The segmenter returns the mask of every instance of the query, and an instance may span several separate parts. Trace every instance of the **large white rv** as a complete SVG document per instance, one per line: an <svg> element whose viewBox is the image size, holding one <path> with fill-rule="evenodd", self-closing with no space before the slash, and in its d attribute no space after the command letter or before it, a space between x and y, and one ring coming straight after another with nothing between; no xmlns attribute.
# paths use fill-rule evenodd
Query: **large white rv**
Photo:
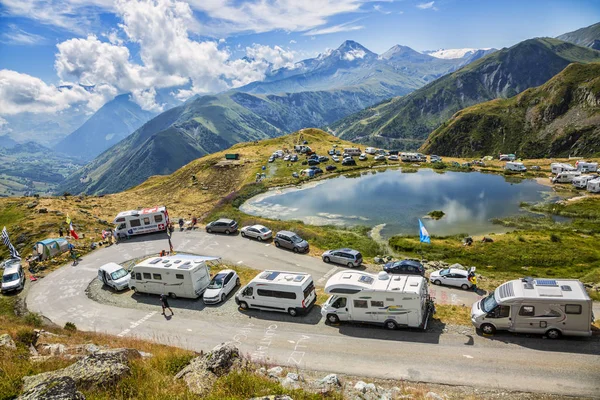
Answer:
<svg viewBox="0 0 600 400"><path fill-rule="evenodd" d="M115 230L119 238L122 238L134 235L141 234L163 231L168 230L169 218L166 207L160 206L151 208L147 208L140 210L133 210L120 212L115 218L113 222L116 225Z"/></svg>
<svg viewBox="0 0 600 400"><path fill-rule="evenodd" d="M506 161L505 170L509 171L520 172L526 172L526 168L522 162L518 162L511 161L507 162Z"/></svg>
<svg viewBox="0 0 600 400"><path fill-rule="evenodd" d="M576 168L583 173L596 172L598 171L598 164L597 162L593 162L577 161L576 164Z"/></svg>
<svg viewBox="0 0 600 400"><path fill-rule="evenodd" d="M578 169L570 164L562 163L551 163L551 171L553 174L557 174L563 172L571 171L575 171Z"/></svg>
<svg viewBox="0 0 600 400"><path fill-rule="evenodd" d="M151 258L135 265L131 271L131 276L129 282L129 288L137 292L155 294L166 294L174 298L178 297L193 298L197 298L203 294L210 282L210 275L207 262L217 260L217 258L188 255L176 255L171 256Z"/></svg>
<svg viewBox="0 0 600 400"><path fill-rule="evenodd" d="M570 183L574 180L573 179L581 175L582 174L578 171L564 171L566 172L561 172L559 173L555 176L550 178L552 183Z"/></svg>
<svg viewBox="0 0 600 400"><path fill-rule="evenodd" d="M386 329L396 329L400 327L409 327L426 329L429 317L433 310L433 303L429 296L427 282L424 277L417 275L391 275L381 271L378 275L357 271L341 271L329 278L325 286L325 292L331 295L320 311L329 323L337 323L341 321L356 321L383 325Z"/></svg>
<svg viewBox="0 0 600 400"><path fill-rule="evenodd" d="M593 321L592 302L581 282L577 280L564 280L524 278L507 282L499 287L487 297L473 304L471 313L471 317L473 325L487 334L492 334L497 330L504 330L515 332L543 334L552 339L558 338L562 335L583 336L591 336L591 325Z"/></svg>
<svg viewBox="0 0 600 400"><path fill-rule="evenodd" d="M582 175L573 178L572 183L575 188L582 189L586 189L587 185L587 183L591 180L596 179L596 175Z"/></svg>
<svg viewBox="0 0 600 400"><path fill-rule="evenodd" d="M596 178L598 179L594 179L587 182L587 188L586 186L587 191L591 192L592 193L600 193L600 178Z"/></svg>

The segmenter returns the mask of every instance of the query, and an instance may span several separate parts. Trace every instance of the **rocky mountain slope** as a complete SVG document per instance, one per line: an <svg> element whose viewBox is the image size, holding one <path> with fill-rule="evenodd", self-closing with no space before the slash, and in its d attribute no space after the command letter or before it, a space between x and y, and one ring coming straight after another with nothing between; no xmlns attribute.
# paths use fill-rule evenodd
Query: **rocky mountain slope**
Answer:
<svg viewBox="0 0 600 400"><path fill-rule="evenodd" d="M459 157L493 155L503 152L515 153L523 157L531 158L577 156L588 156L600 154L600 64L572 64L542 86L530 89L510 99L499 99L473 106L460 111L431 134L422 148L425 152Z"/></svg>
<svg viewBox="0 0 600 400"><path fill-rule="evenodd" d="M583 28L577 30L572 32L566 33L557 37L557 39L576 44L582 46L589 47L600 51L600 23L597 23L590 26Z"/></svg>
<svg viewBox="0 0 600 400"><path fill-rule="evenodd" d="M493 99L511 97L528 88L541 85L572 62L579 62L583 63L600 61L600 52L551 38L540 38L528 40L488 55L405 96L393 98L349 116L331 125L330 129L344 139L399 149L418 148L432 131L462 108Z"/></svg>

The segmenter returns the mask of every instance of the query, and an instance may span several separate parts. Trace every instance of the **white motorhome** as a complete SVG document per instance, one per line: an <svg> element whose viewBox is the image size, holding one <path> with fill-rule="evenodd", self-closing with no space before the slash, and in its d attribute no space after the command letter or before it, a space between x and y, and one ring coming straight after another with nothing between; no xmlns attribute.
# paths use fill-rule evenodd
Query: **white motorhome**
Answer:
<svg viewBox="0 0 600 400"><path fill-rule="evenodd" d="M522 162L514 162L510 161L506 163L505 168L506 170L510 171L521 172L525 172L527 169Z"/></svg>
<svg viewBox="0 0 600 400"><path fill-rule="evenodd" d="M400 327L408 327L426 329L429 317L433 310L433 303L428 294L428 287L426 279L419 275L403 275L397 274L391 275L382 270L378 275L358 271L341 271L329 278L325 286L325 292L331 295L320 311L329 323L337 323L341 321L355 321L382 325L388 329L396 329Z"/></svg>
<svg viewBox="0 0 600 400"><path fill-rule="evenodd" d="M577 161L576 164L576 168L583 173L593 172L597 172L598 170L598 164L597 162L593 162Z"/></svg>
<svg viewBox="0 0 600 400"><path fill-rule="evenodd" d="M561 172L559 173L555 176L551 178L551 182L554 183L571 183L575 177L577 177L581 175L582 174L578 171L564 171L566 172Z"/></svg>
<svg viewBox="0 0 600 400"><path fill-rule="evenodd" d="M565 280L523 278L507 282L500 286L488 296L473 304L471 312L471 319L474 326L487 334L492 334L497 330L504 330L515 332L543 334L552 339L558 338L562 335L583 336L592 336L591 325L593 321L592 302L581 282L577 280Z"/></svg>
<svg viewBox="0 0 600 400"><path fill-rule="evenodd" d="M589 181L598 178L594 175L582 175L573 178L572 183L575 188L582 189L586 189L587 185Z"/></svg>
<svg viewBox="0 0 600 400"><path fill-rule="evenodd" d="M128 288L129 283L130 279L130 274L120 265L116 263L112 262L100 267L98 271L98 279L105 284L110 287L118 291Z"/></svg>
<svg viewBox="0 0 600 400"><path fill-rule="evenodd" d="M131 271L131 276L128 287L136 292L155 294L166 294L174 298L178 297L193 298L197 298L203 294L210 282L209 268L207 262L217 260L219 258L187 255L177 255L171 256L151 258L135 265Z"/></svg>
<svg viewBox="0 0 600 400"><path fill-rule="evenodd" d="M377 151L377 149L372 147L368 147L365 149L365 153L370 154L375 154Z"/></svg>
<svg viewBox="0 0 600 400"><path fill-rule="evenodd" d="M344 148L344 153L348 154L350 156L359 156L363 153L362 152L360 148Z"/></svg>
<svg viewBox="0 0 600 400"><path fill-rule="evenodd" d="M600 193L600 178L596 178L587 182L587 191L593 193Z"/></svg>
<svg viewBox="0 0 600 400"><path fill-rule="evenodd" d="M113 223L116 224L115 231L119 238L122 238L134 235L163 231L168 230L169 218L166 206L158 206L151 208L147 208L140 210L132 210L120 212L115 218Z"/></svg>
<svg viewBox="0 0 600 400"><path fill-rule="evenodd" d="M311 275L306 273L278 271L265 271L260 273L238 292L235 297L235 301L241 309L246 310L252 308L263 310L272 311L286 312L292 316L307 313L312 307L316 301L316 295L314 283Z"/></svg>
<svg viewBox="0 0 600 400"><path fill-rule="evenodd" d="M551 163L551 173L556 174L567 171L576 171L576 168L570 164L562 163Z"/></svg>

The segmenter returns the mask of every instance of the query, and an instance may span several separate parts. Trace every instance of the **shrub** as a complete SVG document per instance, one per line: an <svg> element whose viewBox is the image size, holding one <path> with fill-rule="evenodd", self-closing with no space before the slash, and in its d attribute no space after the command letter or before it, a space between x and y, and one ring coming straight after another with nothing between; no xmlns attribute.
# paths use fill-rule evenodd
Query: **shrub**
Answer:
<svg viewBox="0 0 600 400"><path fill-rule="evenodd" d="M550 238L551 242L552 242L556 243L561 242L561 238L557 235L553 233L554 234L551 234Z"/></svg>
<svg viewBox="0 0 600 400"><path fill-rule="evenodd" d="M17 331L16 336L16 342L20 343L27 347L28 347L34 343L36 337L36 333L32 330L27 328L22 328Z"/></svg>
<svg viewBox="0 0 600 400"><path fill-rule="evenodd" d="M190 354L176 354L167 358L164 362L164 368L167 373L171 375L175 375L180 371L186 366L187 366L194 357L194 355Z"/></svg>
<svg viewBox="0 0 600 400"><path fill-rule="evenodd" d="M64 329L72 332L77 330L77 328L75 324L71 322L66 322L64 326Z"/></svg>
<svg viewBox="0 0 600 400"><path fill-rule="evenodd" d="M434 219L437 220L441 219L445 214L443 211L439 210L435 210L428 213L429 216Z"/></svg>
<svg viewBox="0 0 600 400"><path fill-rule="evenodd" d="M39 314L30 312L31 313L26 314L24 318L25 323L26 323L35 327L41 327L43 323L43 322Z"/></svg>

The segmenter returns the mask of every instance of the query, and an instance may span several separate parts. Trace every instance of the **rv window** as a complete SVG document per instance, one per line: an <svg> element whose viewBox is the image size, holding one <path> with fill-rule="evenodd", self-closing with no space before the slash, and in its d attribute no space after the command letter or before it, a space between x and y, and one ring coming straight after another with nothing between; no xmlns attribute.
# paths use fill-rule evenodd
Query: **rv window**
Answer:
<svg viewBox="0 0 600 400"><path fill-rule="evenodd" d="M148 217L144 217L144 223L145 225L149 225L150 223L150 218Z"/></svg>
<svg viewBox="0 0 600 400"><path fill-rule="evenodd" d="M151 279L151 274L149 273L143 273L144 280L145 279Z"/></svg>
<svg viewBox="0 0 600 400"><path fill-rule="evenodd" d="M140 273L136 273L135 275L135 279L138 280L142 280L142 274Z"/></svg>
<svg viewBox="0 0 600 400"><path fill-rule="evenodd" d="M125 218L123 217L121 217L115 220L117 221L114 221L118 223L120 222L124 222L125 220Z"/></svg>
<svg viewBox="0 0 600 400"><path fill-rule="evenodd" d="M535 314L535 307L533 306L522 306L519 312L519 315L522 316L534 316Z"/></svg>
<svg viewBox="0 0 600 400"><path fill-rule="evenodd" d="M581 314L582 312L582 306L577 304L566 304L565 307L565 313L568 314Z"/></svg>
<svg viewBox="0 0 600 400"><path fill-rule="evenodd" d="M161 274L154 273L153 275L153 279L156 280L162 280Z"/></svg>
<svg viewBox="0 0 600 400"><path fill-rule="evenodd" d="M154 215L154 220L157 224L158 223L162 222L163 218L162 215L158 214L156 215Z"/></svg>
<svg viewBox="0 0 600 400"><path fill-rule="evenodd" d="M247 296L252 296L253 294L253 288L251 287L247 287L242 293L242 295Z"/></svg>
<svg viewBox="0 0 600 400"><path fill-rule="evenodd" d="M119 225L117 229L122 230L126 228L126 224L124 223L123 223Z"/></svg>
<svg viewBox="0 0 600 400"><path fill-rule="evenodd" d="M258 289L257 291L257 295L265 297L285 298L288 299L296 299L296 294L291 292L279 291L272 290Z"/></svg>
<svg viewBox="0 0 600 400"><path fill-rule="evenodd" d="M134 220L130 220L130 226L133 227L139 227L141 224L139 219L132 219Z"/></svg>
<svg viewBox="0 0 600 400"><path fill-rule="evenodd" d="M176 274L176 279L184 279L184 275L182 274Z"/></svg>
<svg viewBox="0 0 600 400"><path fill-rule="evenodd" d="M542 317L560 317L561 315L558 311L550 309L546 310L545 310L543 315L540 316Z"/></svg>
<svg viewBox="0 0 600 400"><path fill-rule="evenodd" d="M357 308L368 308L368 304L367 300L353 300L354 307Z"/></svg>
<svg viewBox="0 0 600 400"><path fill-rule="evenodd" d="M371 301L371 306L374 307L383 307L384 305L383 301Z"/></svg>
<svg viewBox="0 0 600 400"><path fill-rule="evenodd" d="M341 308L345 308L347 303L347 299L344 297L340 297L342 298L338 298L332 305L332 307L337 309Z"/></svg>
<svg viewBox="0 0 600 400"><path fill-rule="evenodd" d="M304 299L308 298L308 297L314 290L314 286L313 282L309 282L311 283L305 288L303 292L304 294Z"/></svg>

